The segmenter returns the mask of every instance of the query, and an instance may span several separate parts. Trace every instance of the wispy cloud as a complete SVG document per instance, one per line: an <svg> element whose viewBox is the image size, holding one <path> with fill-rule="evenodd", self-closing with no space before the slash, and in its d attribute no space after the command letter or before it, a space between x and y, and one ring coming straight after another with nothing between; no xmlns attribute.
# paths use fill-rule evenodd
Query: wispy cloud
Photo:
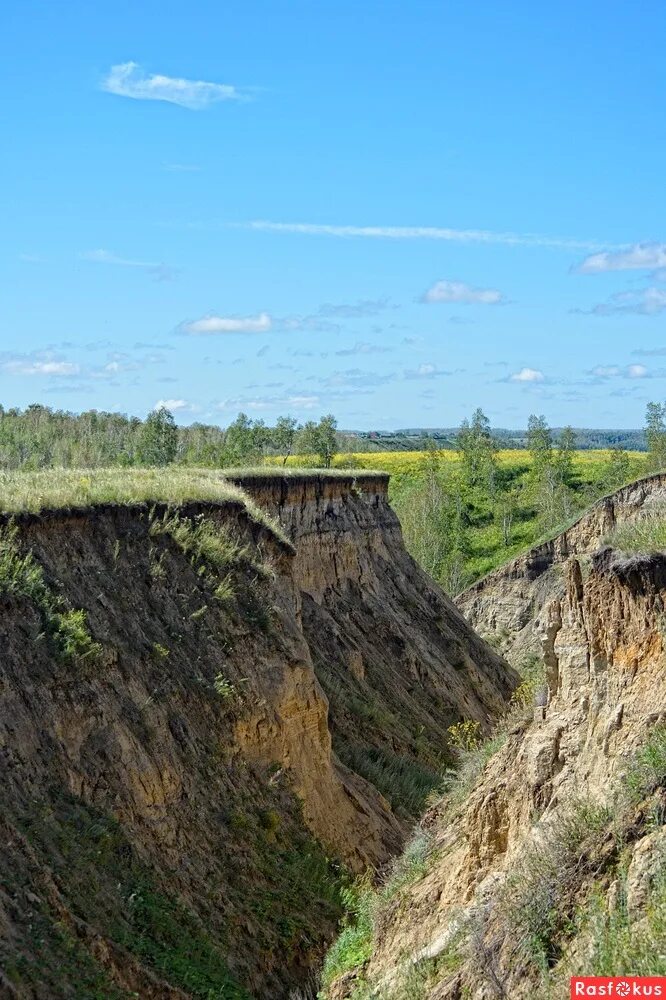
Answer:
<svg viewBox="0 0 666 1000"><path fill-rule="evenodd" d="M444 376L452 375L453 373L450 371L439 369L435 364L429 363L424 363L412 370L405 370L404 377L409 380L420 379L433 379Z"/></svg>
<svg viewBox="0 0 666 1000"><path fill-rule="evenodd" d="M268 410L281 408L294 411L311 410L321 402L319 396L314 394L294 394L290 395L272 395L261 397L242 397L228 398L218 403L215 408L219 411L237 411L241 409L254 411L261 410Z"/></svg>
<svg viewBox="0 0 666 1000"><path fill-rule="evenodd" d="M555 237L529 233L497 232L473 229L468 230L426 226L376 226L330 225L307 223L285 223L262 220L255 220L242 224L247 228L259 231L345 238L360 238L402 240L437 240L461 243L474 243L497 244L512 246L546 247L558 249L591 251L609 249L608 245L598 240L583 240Z"/></svg>
<svg viewBox="0 0 666 1000"><path fill-rule="evenodd" d="M6 354L0 355L0 372L10 375L21 376L41 376L65 378L78 376L80 372L80 366L76 363L61 359L48 353L24 354Z"/></svg>
<svg viewBox="0 0 666 1000"><path fill-rule="evenodd" d="M542 371L528 367L523 367L523 368L509 376L508 381L516 383L541 383L545 381L545 376Z"/></svg>
<svg viewBox="0 0 666 1000"><path fill-rule="evenodd" d="M342 356L365 355L379 353L384 353L389 352L390 348L365 342L357 342L354 346L336 351L335 355Z"/></svg>
<svg viewBox="0 0 666 1000"><path fill-rule="evenodd" d="M662 348L646 349L636 349L632 351L632 354L636 356L642 356L646 357L653 356L666 356L666 347Z"/></svg>
<svg viewBox="0 0 666 1000"><path fill-rule="evenodd" d="M163 169L169 172L185 173L198 172L202 169L200 166L193 164L171 163L163 164Z"/></svg>
<svg viewBox="0 0 666 1000"><path fill-rule="evenodd" d="M359 369L349 369L341 371L336 371L321 381L321 383L329 388L337 388L346 387L352 389L364 389L370 387L376 387L392 381L396 377L393 375L383 375L373 372L369 372Z"/></svg>
<svg viewBox="0 0 666 1000"><path fill-rule="evenodd" d="M97 250L86 251L80 254L81 259L97 263L140 269L151 275L157 281L168 281L175 280L179 273L179 269L170 266L162 262L150 262L122 257L104 249L95 249Z"/></svg>
<svg viewBox="0 0 666 1000"><path fill-rule="evenodd" d="M615 293L607 302L598 304L588 310L575 309L571 312L600 316L608 316L622 314L631 314L649 316L658 315L666 310L666 289L651 286L640 290Z"/></svg>
<svg viewBox="0 0 666 1000"><path fill-rule="evenodd" d="M504 297L500 291L496 289L473 287L463 282L446 280L439 280L422 295L421 301L427 303L483 304L488 305L494 305L504 302Z"/></svg>
<svg viewBox="0 0 666 1000"><path fill-rule="evenodd" d="M320 306L318 310L318 315L324 318L358 318L376 315L389 307L388 299L371 300L367 300L359 300L355 303L348 304L348 303L337 304L325 303Z"/></svg>
<svg viewBox="0 0 666 1000"><path fill-rule="evenodd" d="M225 317L213 314L191 322L184 323L180 328L185 334L193 336L203 336L222 335L239 333L244 334L252 334L268 332L272 326L272 319L265 311L255 316L241 317Z"/></svg>
<svg viewBox="0 0 666 1000"><path fill-rule="evenodd" d="M666 244L654 242L652 243L639 243L625 249L601 252L590 255L573 269L579 273L592 274L619 271L645 269L651 270L666 267Z"/></svg>
<svg viewBox="0 0 666 1000"><path fill-rule="evenodd" d="M146 74L138 64L132 61L112 66L110 71L101 84L103 90L116 95L139 100L152 100L168 102L193 110L200 110L220 101L247 99L235 86L199 80L192 80L157 74Z"/></svg>

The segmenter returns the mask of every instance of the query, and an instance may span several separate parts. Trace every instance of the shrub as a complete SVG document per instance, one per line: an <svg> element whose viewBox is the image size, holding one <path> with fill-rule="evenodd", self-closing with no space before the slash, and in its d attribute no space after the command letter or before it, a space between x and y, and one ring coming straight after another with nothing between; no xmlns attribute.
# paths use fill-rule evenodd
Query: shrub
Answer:
<svg viewBox="0 0 666 1000"><path fill-rule="evenodd" d="M233 700L237 694L235 686L226 678L220 673L216 675L214 682L214 688L216 692L224 702L227 702Z"/></svg>
<svg viewBox="0 0 666 1000"><path fill-rule="evenodd" d="M480 743L480 723L472 720L465 720L449 727L447 731L449 735L449 741L452 747L459 752L468 752L476 750Z"/></svg>

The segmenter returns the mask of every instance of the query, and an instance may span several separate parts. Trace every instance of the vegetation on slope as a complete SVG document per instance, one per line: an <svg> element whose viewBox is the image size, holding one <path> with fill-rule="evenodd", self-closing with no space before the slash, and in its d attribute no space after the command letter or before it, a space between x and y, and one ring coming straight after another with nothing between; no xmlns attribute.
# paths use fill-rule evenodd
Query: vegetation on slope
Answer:
<svg viewBox="0 0 666 1000"><path fill-rule="evenodd" d="M246 509L251 519L267 528L285 543L289 544L279 525L242 490L220 472L212 470L167 467L163 468L50 469L34 472L0 472L0 511L11 514L112 503L125 505L160 502L177 505L189 502L237 503Z"/></svg>
<svg viewBox="0 0 666 1000"><path fill-rule="evenodd" d="M555 819L535 824L537 835L532 844L522 851L506 880L499 886L493 903L452 924L448 943L433 958L403 956L391 988L368 979L364 970L384 929L389 905L392 919L407 920L410 891L435 868L439 858L427 834L418 829L385 883L376 886L367 875L343 895L347 911L340 934L326 957L323 973L323 1000L335 979L347 973L354 973L349 1000L427 1000L432 989L468 964L476 981L486 983L496 996L507 996L503 983L506 964L533 982L536 995L554 1000L564 994L570 975L666 975L662 945L666 931L666 835L663 830L666 781L666 725L653 728L643 745L635 752L608 799L613 807L579 797L563 807ZM627 906L627 869L634 843L655 831L654 860L645 907L638 911ZM459 809L481 775L481 767L472 782L463 778L463 799L460 782L454 782L438 806L438 815L448 817L450 808ZM485 763L502 744L497 735L461 756L463 769L473 753ZM617 887L613 905L609 905L608 889Z"/></svg>

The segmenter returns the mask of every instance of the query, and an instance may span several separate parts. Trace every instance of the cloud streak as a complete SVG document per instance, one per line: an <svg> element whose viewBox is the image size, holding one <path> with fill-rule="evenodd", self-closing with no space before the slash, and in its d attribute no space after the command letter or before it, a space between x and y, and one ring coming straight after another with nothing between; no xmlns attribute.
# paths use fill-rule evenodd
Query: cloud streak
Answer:
<svg viewBox="0 0 666 1000"><path fill-rule="evenodd" d="M113 66L100 85L103 90L118 96L139 100L161 101L175 104L190 110L202 110L220 101L239 100L247 99L237 88L231 85L179 78L158 74L146 74L139 64L131 61Z"/></svg>
<svg viewBox="0 0 666 1000"><path fill-rule="evenodd" d="M149 262L122 257L104 249L95 249L97 250L86 251L80 254L81 259L91 262L140 269L154 277L156 281L168 281L175 280L180 271L162 262Z"/></svg>
<svg viewBox="0 0 666 1000"><path fill-rule="evenodd" d="M539 247L560 249L597 251L608 250L608 245L596 240L577 240L530 233L496 232L484 230L420 226L375 226L333 225L306 223L286 223L263 220L256 220L241 224L246 228L257 231L343 238L358 238L400 240L434 240L463 243L497 244L511 246ZM623 249L615 247L610 249Z"/></svg>

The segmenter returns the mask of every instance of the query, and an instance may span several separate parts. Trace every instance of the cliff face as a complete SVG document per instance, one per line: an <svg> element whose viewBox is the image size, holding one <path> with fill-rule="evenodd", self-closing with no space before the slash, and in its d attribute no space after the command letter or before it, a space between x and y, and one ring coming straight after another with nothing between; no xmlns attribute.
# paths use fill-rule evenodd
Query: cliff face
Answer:
<svg viewBox="0 0 666 1000"><path fill-rule="evenodd" d="M439 783L443 764L447 763L448 727L462 718L478 720L484 730L503 710L517 679L507 665L469 628L450 600L416 564L404 547L399 521L387 501L388 476L366 474L361 477L277 481L241 480L240 484L277 518L294 543L293 580L302 597L302 622L317 677L328 697L334 748L342 760L378 786L398 813L406 818L417 816L428 791Z"/></svg>
<svg viewBox="0 0 666 1000"><path fill-rule="evenodd" d="M257 502L279 515L294 540L294 548L256 521L240 503L189 505L177 511L115 506L23 516L2 527L0 542L0 820L4 849L0 856L0 996L27 998L86 997L280 997L309 974L340 915L331 856L356 869L382 865L401 843L405 827L376 788L332 753L327 700L317 677L340 676L340 708L331 721L335 741L362 723L355 745L383 746L418 763L420 748L404 734L416 719L433 734L464 713L487 723L512 685L511 672L471 631L445 597L419 572L402 548L399 527L387 504L384 480L359 483L319 480L247 482ZM365 718L373 696L393 713L382 720Z"/></svg>
<svg viewBox="0 0 666 1000"><path fill-rule="evenodd" d="M482 635L492 638L495 645L512 659L539 651L540 610L554 597L563 593L560 567L570 556L589 554L597 550L605 537L618 525L635 518L653 507L662 507L666 502L666 474L661 473L636 482L597 502L573 526L554 538L529 550L478 581L456 598L456 604L474 628Z"/></svg>
<svg viewBox="0 0 666 1000"><path fill-rule="evenodd" d="M475 769L422 819L420 836L428 846L418 868L403 867L404 880L381 898L375 918L373 953L367 964L337 981L329 996L393 999L413 996L426 1000L476 1000L567 996L569 974L645 974L657 967L666 901L666 662L663 624L666 601L666 555L627 559L605 548L584 565L574 556L563 565L561 592L542 609L541 645L550 693L547 704L521 713L517 708L495 741L476 751Z"/></svg>

